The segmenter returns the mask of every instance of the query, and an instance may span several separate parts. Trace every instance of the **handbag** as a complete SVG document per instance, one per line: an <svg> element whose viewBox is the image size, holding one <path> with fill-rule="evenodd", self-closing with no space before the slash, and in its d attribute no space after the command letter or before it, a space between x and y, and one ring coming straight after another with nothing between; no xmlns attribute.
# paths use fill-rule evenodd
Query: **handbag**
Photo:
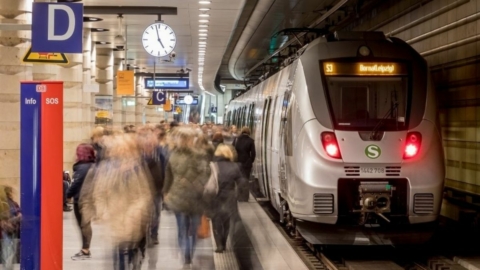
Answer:
<svg viewBox="0 0 480 270"><path fill-rule="evenodd" d="M210 236L210 223L206 216L204 215L202 215L200 224L197 231L197 237L201 239L209 238Z"/></svg>
<svg viewBox="0 0 480 270"><path fill-rule="evenodd" d="M204 188L204 192L203 195L205 199L211 199L217 195L219 190L218 181L218 165L214 162L210 162L210 166L211 172L209 179Z"/></svg>

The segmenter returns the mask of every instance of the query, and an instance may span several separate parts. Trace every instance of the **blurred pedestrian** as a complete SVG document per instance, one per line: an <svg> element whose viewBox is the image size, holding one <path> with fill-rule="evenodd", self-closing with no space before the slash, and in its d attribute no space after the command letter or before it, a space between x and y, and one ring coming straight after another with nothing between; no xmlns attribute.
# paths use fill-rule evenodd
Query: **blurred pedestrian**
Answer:
<svg viewBox="0 0 480 270"><path fill-rule="evenodd" d="M68 201L67 192L71 184L71 180L69 175L69 171L63 171L63 211L66 212L72 211L72 208L68 206L67 201Z"/></svg>
<svg viewBox="0 0 480 270"><path fill-rule="evenodd" d="M88 182L87 188L83 188L80 197L80 204L82 215L85 215L85 220L91 220L95 218L106 225L107 231L110 232L113 246L113 265L116 270L136 269L140 269L145 252L144 248L148 232L147 227L151 221L151 215L153 208L153 200L152 196L153 184L147 167L142 160L134 132L126 134L114 134L106 137L103 141L106 150L104 160L96 166L93 180ZM128 262L125 261L125 251L127 251Z"/></svg>
<svg viewBox="0 0 480 270"><path fill-rule="evenodd" d="M13 199L13 189L8 186L3 186L0 190L0 217L1 239L1 260L3 265L3 269L8 270L13 270L13 265L17 260L17 250L20 240L20 229L22 216L19 204Z"/></svg>
<svg viewBox="0 0 480 270"><path fill-rule="evenodd" d="M178 232L178 243L182 253L183 257L184 268L189 269L191 266L195 248L197 236L197 230L200 223L200 219L205 209L203 199L203 190L210 174L208 155L204 148L195 148L195 140L198 133L193 129L186 127L178 127L174 134L170 134L175 138L170 138L171 144L171 152L166 171L164 189L164 197L165 203L169 209L174 211L177 222Z"/></svg>
<svg viewBox="0 0 480 270"><path fill-rule="evenodd" d="M221 132L217 132L213 135L212 139L212 143L214 147L215 151L216 150L219 144L223 144L224 143L224 139L222 134Z"/></svg>
<svg viewBox="0 0 480 270"><path fill-rule="evenodd" d="M234 139L233 144L237 153L238 157L238 162L242 163L242 171L245 178L249 181L254 161L255 161L256 154L254 140L250 136L251 133L249 128L245 126L241 131L241 135ZM239 188L239 201L248 201L249 193L248 181L244 186Z"/></svg>
<svg viewBox="0 0 480 270"><path fill-rule="evenodd" d="M151 226L149 243L155 245L159 244L158 237L158 233L162 200L162 191L164 182L163 163L164 159L159 144L158 136L162 131L155 132L147 128L141 128L137 130L137 139L142 156L143 161L145 163L152 180L153 186L152 194L153 198L153 213L150 228Z"/></svg>
<svg viewBox="0 0 480 270"><path fill-rule="evenodd" d="M82 241L82 247L80 252L71 257L74 260L82 260L91 258L90 245L92 234L91 222L83 217L79 206L79 200L83 184L88 173L94 164L95 160L94 148L88 144L83 143L78 145L76 151L76 162L73 166L73 177L74 181L68 190L67 195L68 199L73 197L74 202L73 207L76 220L81 233Z"/></svg>
<svg viewBox="0 0 480 270"><path fill-rule="evenodd" d="M235 190L237 186L242 186L245 179L240 169L239 164L234 162L234 154L230 146L229 146L220 143L215 152L214 162L218 165L218 192L211 205L211 214L214 237L217 248L214 252L221 253L226 250L226 245L229 232L231 217L238 215L238 210Z"/></svg>

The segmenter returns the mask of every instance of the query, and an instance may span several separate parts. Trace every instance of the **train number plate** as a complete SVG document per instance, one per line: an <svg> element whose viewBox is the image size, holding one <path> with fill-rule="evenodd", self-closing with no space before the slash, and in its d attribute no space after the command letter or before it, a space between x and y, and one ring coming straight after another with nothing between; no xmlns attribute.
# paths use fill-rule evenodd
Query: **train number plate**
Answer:
<svg viewBox="0 0 480 270"><path fill-rule="evenodd" d="M360 170L361 173L364 174L385 174L385 168L383 167L361 167Z"/></svg>

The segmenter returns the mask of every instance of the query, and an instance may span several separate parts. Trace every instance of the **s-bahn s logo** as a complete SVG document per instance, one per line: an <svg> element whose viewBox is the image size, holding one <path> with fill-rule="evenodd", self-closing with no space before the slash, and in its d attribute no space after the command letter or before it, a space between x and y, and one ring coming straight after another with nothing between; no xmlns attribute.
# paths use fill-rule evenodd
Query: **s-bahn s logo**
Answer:
<svg viewBox="0 0 480 270"><path fill-rule="evenodd" d="M371 144L373 145L368 145L365 150L365 153L367 157L371 159L374 159L378 158L381 154L381 150L379 146L375 145Z"/></svg>

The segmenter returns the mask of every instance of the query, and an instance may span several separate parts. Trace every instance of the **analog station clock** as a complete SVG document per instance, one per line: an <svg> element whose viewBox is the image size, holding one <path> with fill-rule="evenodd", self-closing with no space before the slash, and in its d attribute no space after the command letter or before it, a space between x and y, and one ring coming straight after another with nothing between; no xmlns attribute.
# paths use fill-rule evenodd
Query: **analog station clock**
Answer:
<svg viewBox="0 0 480 270"><path fill-rule="evenodd" d="M142 36L142 41L144 49L151 55L157 57L161 57L165 56L169 54L174 50L176 43L176 35L171 27L163 23L158 22L150 25L146 28Z"/></svg>

